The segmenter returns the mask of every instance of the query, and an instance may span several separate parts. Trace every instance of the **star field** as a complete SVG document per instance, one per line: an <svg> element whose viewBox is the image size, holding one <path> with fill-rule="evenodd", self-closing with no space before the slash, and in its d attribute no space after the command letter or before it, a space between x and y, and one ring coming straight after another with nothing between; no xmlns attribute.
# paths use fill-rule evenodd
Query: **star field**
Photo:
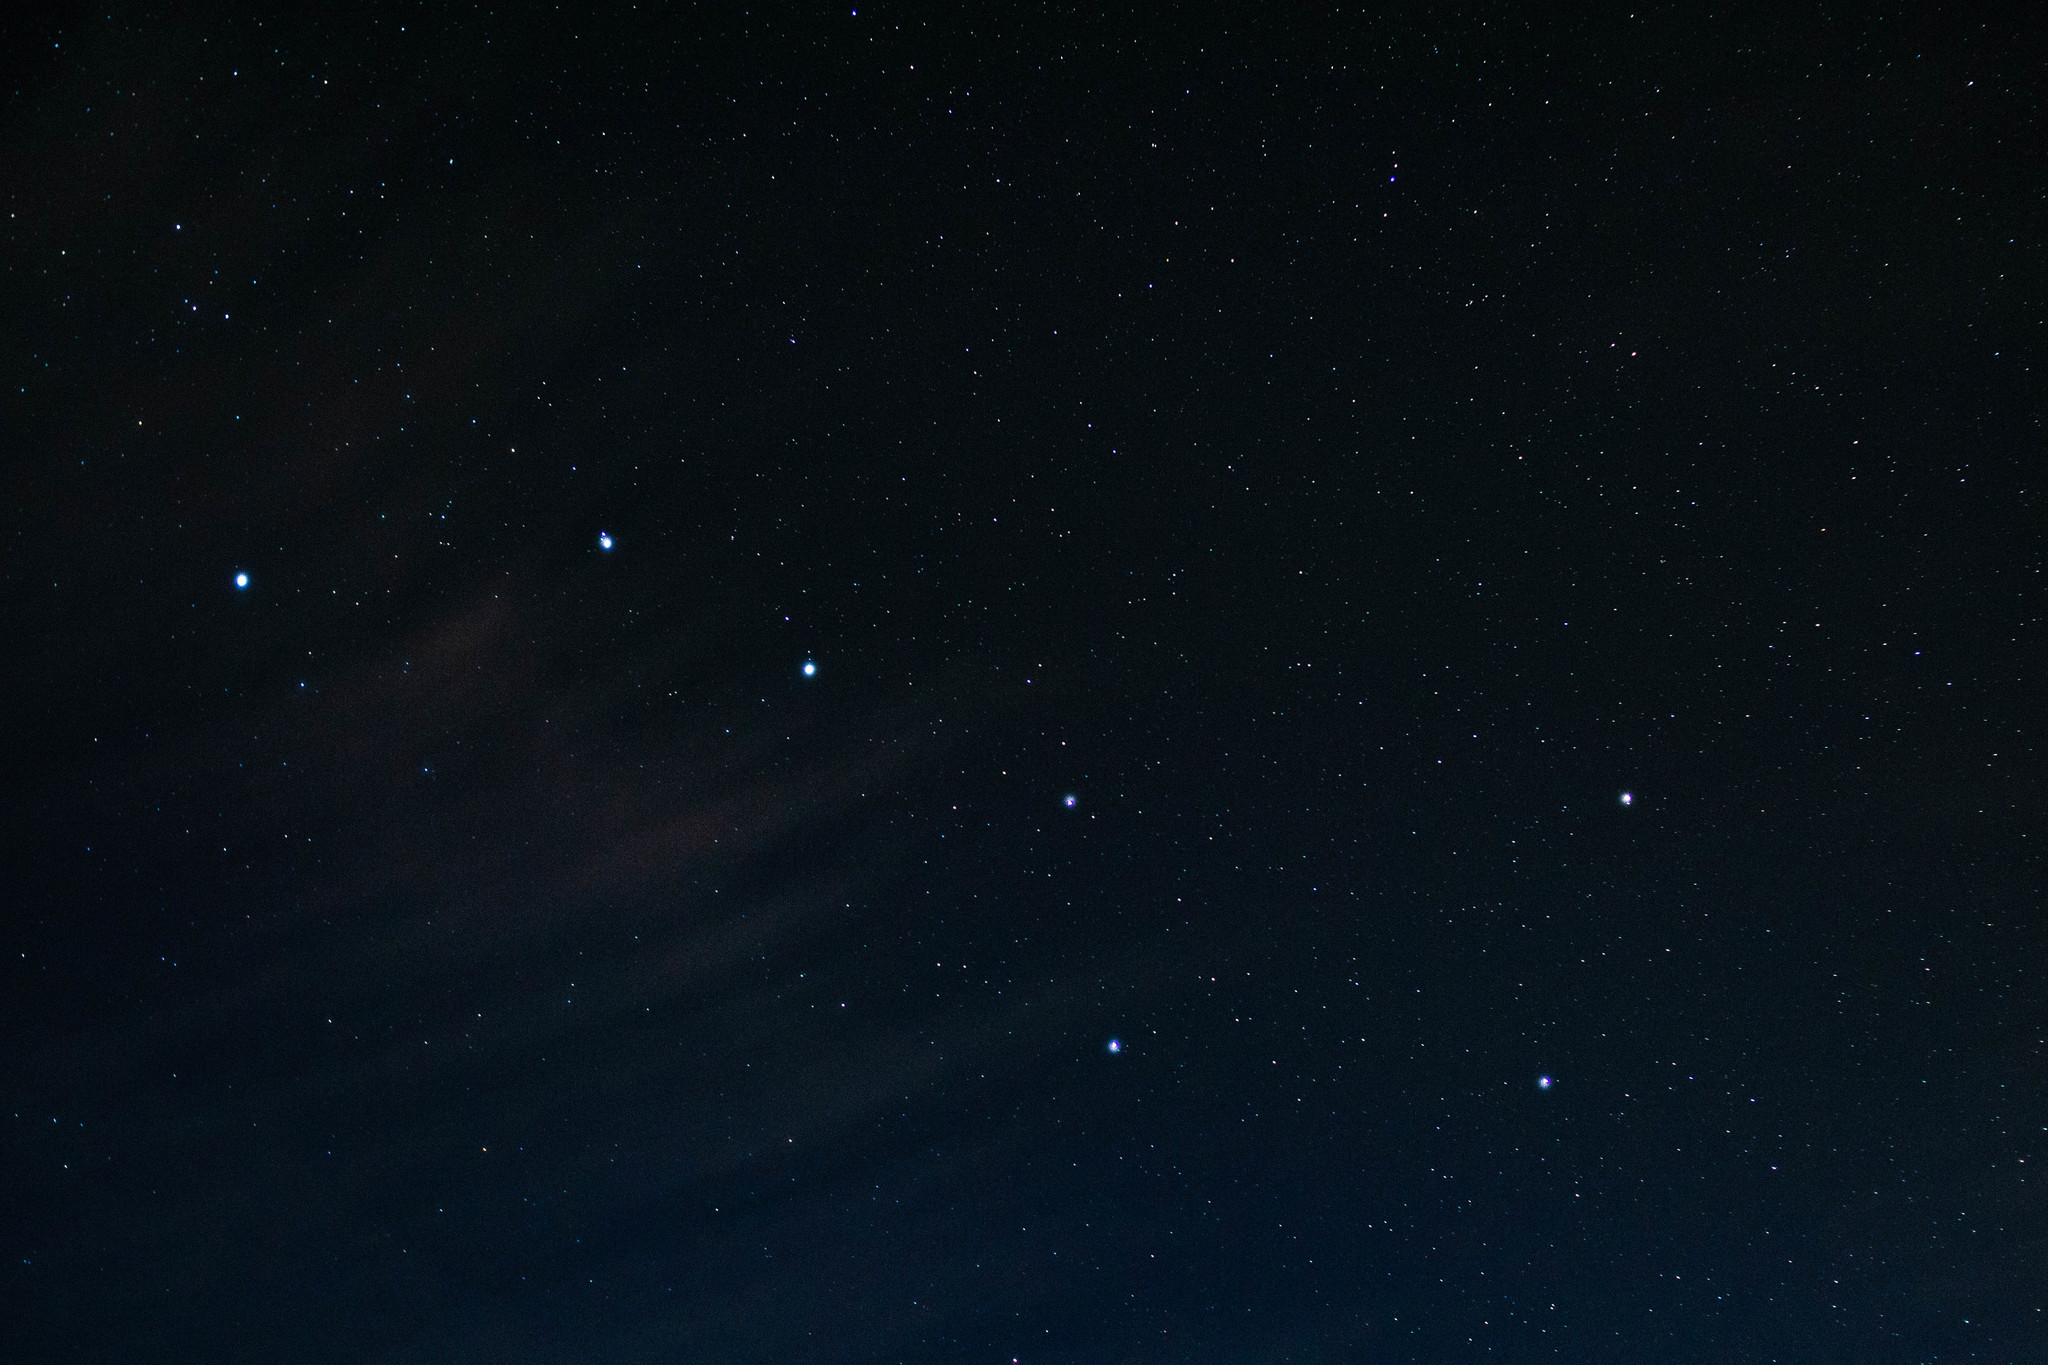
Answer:
<svg viewBox="0 0 2048 1365"><path fill-rule="evenodd" d="M19 1360L2020 1360L2043 1338L2040 852L2039 27L1901 13L1269 15L1162 19L864 6L800 11L379 9L346 16L59 13L7 57L5 251L8 936L0 1317Z"/></svg>

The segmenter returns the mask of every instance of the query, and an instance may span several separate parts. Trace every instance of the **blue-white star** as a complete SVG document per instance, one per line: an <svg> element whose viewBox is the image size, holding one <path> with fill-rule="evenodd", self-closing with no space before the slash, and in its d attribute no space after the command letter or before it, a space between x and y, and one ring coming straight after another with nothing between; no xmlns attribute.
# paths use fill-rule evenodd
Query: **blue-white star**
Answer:
<svg viewBox="0 0 2048 1365"><path fill-rule="evenodd" d="M1118 1054L1121 1050L1121 1044L1119 1039L1112 1038L1107 1041L1106 1050L1112 1054Z"/></svg>
<svg viewBox="0 0 2048 1365"><path fill-rule="evenodd" d="M606 532L600 531L598 538L598 543L601 549L605 551L610 551L613 547L614 543L612 537Z"/></svg>
<svg viewBox="0 0 2048 1365"><path fill-rule="evenodd" d="M1068 808L1072 808L1077 806L1078 798L1074 794L1069 794L1063 797L1063 805Z"/></svg>
<svg viewBox="0 0 2048 1365"><path fill-rule="evenodd" d="M1625 791L1619 795L1619 803L1624 806L1631 806L1633 800L1632 793Z"/></svg>
<svg viewBox="0 0 2048 1365"><path fill-rule="evenodd" d="M1554 1083L1553 1078L1547 1075L1537 1077L1537 1085L1539 1089L1546 1090L1551 1089Z"/></svg>
<svg viewBox="0 0 2048 1365"><path fill-rule="evenodd" d="M245 572L238 572L233 579L235 587L239 590L245 590L248 588L250 581L249 575Z"/></svg>
<svg viewBox="0 0 2048 1365"><path fill-rule="evenodd" d="M809 677L815 676L817 669L816 664L811 661L806 661L802 666L801 670L804 676Z"/></svg>

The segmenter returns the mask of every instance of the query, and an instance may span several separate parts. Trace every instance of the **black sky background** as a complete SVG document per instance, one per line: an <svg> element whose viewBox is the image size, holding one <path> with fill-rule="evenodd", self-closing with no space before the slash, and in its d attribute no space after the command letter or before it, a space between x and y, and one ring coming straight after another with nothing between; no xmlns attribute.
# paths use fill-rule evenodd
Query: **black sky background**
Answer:
<svg viewBox="0 0 2048 1365"><path fill-rule="evenodd" d="M125 7L56 18L10 45L5 113L6 869L4 1308L15 1358L269 1360L2046 1360L2040 749L2041 36L1971 9L1150 14L846 6L231 17Z"/></svg>

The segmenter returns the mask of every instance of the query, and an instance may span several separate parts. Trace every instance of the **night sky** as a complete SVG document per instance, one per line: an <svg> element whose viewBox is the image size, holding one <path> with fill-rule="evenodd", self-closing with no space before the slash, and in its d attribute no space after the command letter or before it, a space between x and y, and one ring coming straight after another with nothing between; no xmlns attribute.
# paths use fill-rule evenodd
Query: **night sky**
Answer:
<svg viewBox="0 0 2048 1365"><path fill-rule="evenodd" d="M315 18L117 5L17 26L0 67L4 976L0 976L0 1357L24 1361L2048 1361L2048 913L2043 906L2043 319L2048 316L2042 20L1877 4L1711 16L1701 7L1099 13L860 6L375 7Z"/></svg>

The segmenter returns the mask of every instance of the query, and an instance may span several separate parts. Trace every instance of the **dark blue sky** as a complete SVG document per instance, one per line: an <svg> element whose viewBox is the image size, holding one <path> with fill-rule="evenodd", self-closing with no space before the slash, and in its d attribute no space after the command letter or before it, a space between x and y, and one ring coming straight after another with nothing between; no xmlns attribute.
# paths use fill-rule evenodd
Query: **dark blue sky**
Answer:
<svg viewBox="0 0 2048 1365"><path fill-rule="evenodd" d="M1494 9L1224 22L883 7L518 15L396 6L329 20L93 11L13 45L3 113L7 750L2 1318L22 1360L2035 1361L2042 1338L2040 779L2040 37L1942 13L1558 16Z"/></svg>

